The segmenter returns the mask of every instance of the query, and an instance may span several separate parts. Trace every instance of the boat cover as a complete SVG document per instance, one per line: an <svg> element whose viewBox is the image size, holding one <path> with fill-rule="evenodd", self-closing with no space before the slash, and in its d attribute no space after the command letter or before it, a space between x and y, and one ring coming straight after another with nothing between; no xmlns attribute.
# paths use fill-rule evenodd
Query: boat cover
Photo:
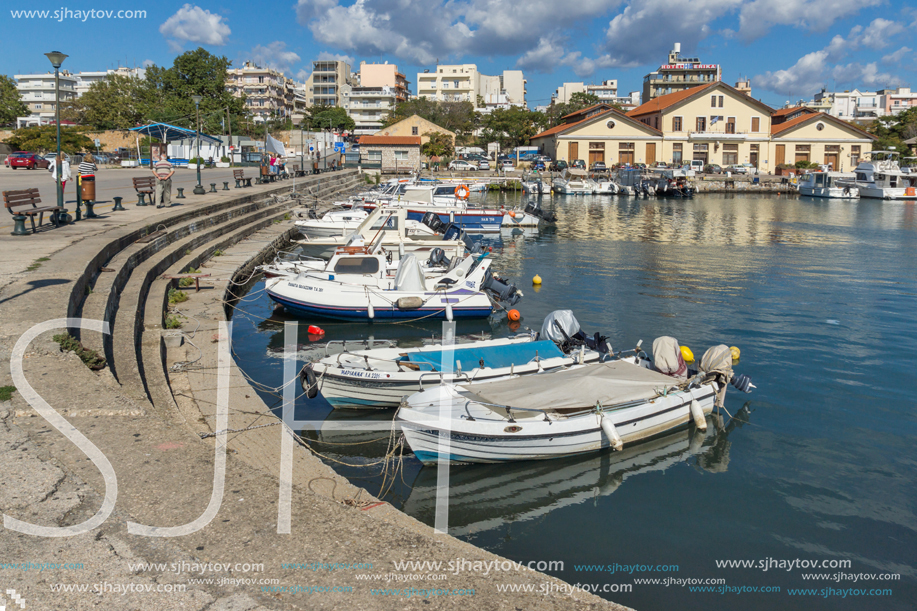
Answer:
<svg viewBox="0 0 917 611"><path fill-rule="evenodd" d="M425 286L423 273L417 260L414 254L408 253L401 258L399 264L396 274L395 281L395 290L411 292L421 292L425 291Z"/></svg>
<svg viewBox="0 0 917 611"><path fill-rule="evenodd" d="M459 348L453 350L452 362L459 361L464 372L479 367L482 359L486 368L500 368L526 364L538 356L541 359L565 356L552 341L536 341L495 346L486 346ZM432 370L441 371L443 367L443 350L430 351L409 352L407 357L400 358L400 362L409 362L419 365L422 370Z"/></svg>
<svg viewBox="0 0 917 611"><path fill-rule="evenodd" d="M657 370L665 374L676 377L686 377L687 368L683 358L679 344L675 338L668 336L661 336L654 341L653 346L653 357L655 366Z"/></svg>
<svg viewBox="0 0 917 611"><path fill-rule="evenodd" d="M701 360L700 366L701 370L707 373L720 373L724 375L728 378L731 378L733 374L732 365L733 362L731 349L725 345L718 345L707 350Z"/></svg>
<svg viewBox="0 0 917 611"><path fill-rule="evenodd" d="M657 390L674 386L676 381L670 377L635 364L621 361L615 361L574 368L546 374L525 376L471 385L460 385L463 394L474 400L505 406L547 410L594 407L598 403L605 407L631 401L648 400L657 395Z"/></svg>
<svg viewBox="0 0 917 611"><path fill-rule="evenodd" d="M565 341L569 341L581 328L571 310L558 310L552 312L545 317L541 331L540 337L551 340L559 344ZM559 329L555 323L561 325ZM562 333L560 329L564 329Z"/></svg>

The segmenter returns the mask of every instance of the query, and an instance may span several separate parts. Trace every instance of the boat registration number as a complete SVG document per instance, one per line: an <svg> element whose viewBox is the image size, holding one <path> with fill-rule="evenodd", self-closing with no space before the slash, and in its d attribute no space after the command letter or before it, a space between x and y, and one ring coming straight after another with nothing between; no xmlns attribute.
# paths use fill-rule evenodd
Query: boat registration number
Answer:
<svg viewBox="0 0 917 611"><path fill-rule="evenodd" d="M367 379L378 379L383 376L379 373L374 372L362 371L342 370L340 373L345 376L362 378Z"/></svg>
<svg viewBox="0 0 917 611"><path fill-rule="evenodd" d="M289 286L305 290L310 290L319 292L323 292L322 288L300 285L292 282L288 282Z"/></svg>

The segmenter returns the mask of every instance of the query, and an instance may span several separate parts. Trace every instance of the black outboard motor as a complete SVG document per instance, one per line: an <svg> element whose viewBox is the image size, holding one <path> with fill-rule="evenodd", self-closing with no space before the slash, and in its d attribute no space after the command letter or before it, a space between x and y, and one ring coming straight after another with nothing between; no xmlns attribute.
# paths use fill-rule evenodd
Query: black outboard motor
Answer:
<svg viewBox="0 0 917 611"><path fill-rule="evenodd" d="M484 280L481 288L494 293L499 301L507 303L511 306L516 304L521 299L522 295L513 284L508 284L494 275L490 270L486 271Z"/></svg>
<svg viewBox="0 0 917 611"><path fill-rule="evenodd" d="M602 354L611 354L611 347L607 343L607 337L597 333L590 337L581 329L571 310L559 310L551 313L545 318L542 329L539 335L540 339L548 339L554 342L565 354L569 354L578 347L585 346Z"/></svg>
<svg viewBox="0 0 917 611"><path fill-rule="evenodd" d="M547 222L556 222L557 218L555 213L543 209L538 203L531 202L526 205L524 210L526 214L538 217Z"/></svg>
<svg viewBox="0 0 917 611"><path fill-rule="evenodd" d="M430 263L434 265L441 265L448 268L451 264L451 260L446 256L444 250L438 247L432 250L429 259Z"/></svg>
<svg viewBox="0 0 917 611"><path fill-rule="evenodd" d="M466 232L456 225L452 223L444 225L443 238L444 241L459 240L465 243L466 246L469 251L475 251L477 245L473 242Z"/></svg>
<svg viewBox="0 0 917 611"><path fill-rule="evenodd" d="M433 212L428 212L424 214L421 222L432 230L437 233L445 233L446 224L442 222L437 214Z"/></svg>

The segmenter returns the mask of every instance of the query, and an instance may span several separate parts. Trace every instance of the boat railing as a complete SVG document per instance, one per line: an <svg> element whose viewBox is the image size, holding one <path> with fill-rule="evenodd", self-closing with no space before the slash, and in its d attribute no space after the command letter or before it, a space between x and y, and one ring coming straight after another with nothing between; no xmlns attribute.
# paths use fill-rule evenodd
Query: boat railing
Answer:
<svg viewBox="0 0 917 611"><path fill-rule="evenodd" d="M444 383L444 376L445 372L440 371L440 372L433 371L429 372L425 372L420 375L418 379L419 385L419 391L423 392L423 377L433 375L438 375L440 379L440 384ZM468 374L464 372L459 371L455 371L450 374L454 377L464 377L469 383L473 382L472 378L468 376Z"/></svg>
<svg viewBox="0 0 917 611"><path fill-rule="evenodd" d="M383 344L391 348L397 348L397 343L392 340L368 339L358 340L357 343L363 345L365 349L372 349L377 344ZM347 340L331 340L326 343L324 347L325 349L325 357L330 356L329 347L333 344L341 344L343 351L342 353L347 352L346 344ZM354 339L350 341L354 344Z"/></svg>

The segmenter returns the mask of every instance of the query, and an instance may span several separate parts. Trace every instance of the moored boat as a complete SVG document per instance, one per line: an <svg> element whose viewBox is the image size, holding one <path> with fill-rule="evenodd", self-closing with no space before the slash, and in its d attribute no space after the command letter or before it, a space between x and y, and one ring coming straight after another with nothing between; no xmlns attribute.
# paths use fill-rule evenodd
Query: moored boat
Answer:
<svg viewBox="0 0 917 611"><path fill-rule="evenodd" d="M822 171L820 172L811 172L800 177L797 187L800 195L823 198L844 199L856 199L861 196L855 183L856 179L856 173Z"/></svg>

